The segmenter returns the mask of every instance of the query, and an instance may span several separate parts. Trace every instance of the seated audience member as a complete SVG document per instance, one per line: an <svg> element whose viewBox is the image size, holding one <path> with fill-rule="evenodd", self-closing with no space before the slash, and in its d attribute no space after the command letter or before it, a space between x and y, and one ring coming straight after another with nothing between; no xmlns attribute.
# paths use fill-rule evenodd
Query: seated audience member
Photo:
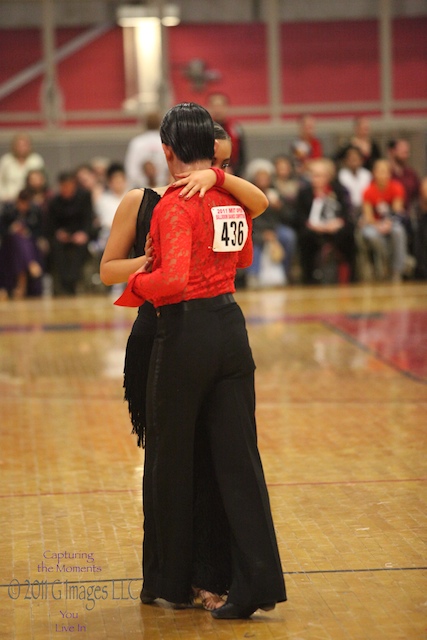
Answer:
<svg viewBox="0 0 427 640"><path fill-rule="evenodd" d="M248 177L267 197L269 205L263 215L253 221L253 264L248 268L249 282L252 286L258 286L261 273L261 258L263 251L267 251L272 262L281 264L287 282L291 281L291 267L296 245L296 233L292 226L295 222L295 208L281 198L279 192L273 187L272 178L274 170L273 165L269 162L261 159L253 161L248 167L247 173Z"/></svg>
<svg viewBox="0 0 427 640"><path fill-rule="evenodd" d="M361 223L361 230L362 236L378 260L387 259L390 253L391 259L391 273L393 281L399 281L404 271L406 256L406 235L402 220L404 213L404 202L405 194L403 186L397 180L392 180L390 163L386 160L377 160L373 167L373 179L371 184L364 193L363 200L363 209Z"/></svg>
<svg viewBox="0 0 427 640"><path fill-rule="evenodd" d="M294 171L291 159L285 155L278 155L273 158L274 167L273 186L284 200L292 205L294 204L297 197L300 185L300 182L294 173Z"/></svg>
<svg viewBox="0 0 427 640"><path fill-rule="evenodd" d="M82 189L84 189L91 194L92 204L94 206L99 198L105 190L104 185L99 180L97 174L90 164L83 164L78 166L75 173L78 186Z"/></svg>
<svg viewBox="0 0 427 640"><path fill-rule="evenodd" d="M409 165L410 151L410 146L408 141L404 139L391 140L388 144L388 155L391 167L391 177L395 180L399 181L403 186L405 191L404 206L405 215L403 221L407 235L409 252L413 254L414 236L413 222L412 218L415 207L418 203L420 186L420 179L416 171Z"/></svg>
<svg viewBox="0 0 427 640"><path fill-rule="evenodd" d="M27 173L33 169L42 169L44 166L43 158L32 150L32 143L30 138L26 133L15 135L12 141L11 151L3 155L0 159L0 202L15 202L19 193L25 186L25 181Z"/></svg>
<svg viewBox="0 0 427 640"><path fill-rule="evenodd" d="M327 159L317 159L310 162L310 184L302 186L299 192L296 204L296 209L302 278L304 284L313 284L319 282L320 276L318 267L324 247L338 251L339 258L346 263L347 269L341 279L355 280L355 264L356 248L354 234L354 225L351 220L349 198L346 191L339 182L335 180L335 168L333 162Z"/></svg>
<svg viewBox="0 0 427 640"><path fill-rule="evenodd" d="M353 220L357 221L361 214L363 197L363 193L370 184L372 179L372 175L370 171L363 167L363 158L359 148L349 145L344 153L342 166L339 170L338 175L338 180L348 191L352 208Z"/></svg>
<svg viewBox="0 0 427 640"><path fill-rule="evenodd" d="M299 132L297 140L295 142L296 144L301 143L306 146L306 154L308 159L312 159L321 158L323 155L322 145L319 139L315 137L315 121L314 117L308 114L304 114L299 119L298 126L299 124Z"/></svg>
<svg viewBox="0 0 427 640"><path fill-rule="evenodd" d="M53 193L49 186L47 175L45 169L33 169L27 173L25 189L29 191L32 204L38 206L41 212L42 226L42 233L38 240L38 246L43 255L44 279L47 283L51 281L50 270L51 272L51 260L49 244L47 237L47 224L48 208L49 202L53 195Z"/></svg>
<svg viewBox="0 0 427 640"><path fill-rule="evenodd" d="M416 206L416 214L415 218L417 227L416 230L414 246L414 250L416 261L416 267L415 276L420 279L427 280L427 176L421 180L418 202Z"/></svg>
<svg viewBox="0 0 427 640"><path fill-rule="evenodd" d="M399 181L403 186L405 190L404 206L405 212L409 215L412 208L417 204L419 195L420 183L420 179L416 171L409 165L410 153L410 146L408 141L404 139L391 140L388 144L388 154L390 163L392 179Z"/></svg>
<svg viewBox="0 0 427 640"><path fill-rule="evenodd" d="M75 295L78 283L82 277L83 267L88 254L87 249L89 240L93 234L93 212L90 192L78 187L75 172L63 172L58 176L59 190L49 203L47 224L49 237L51 245L52 260L54 272L58 276L60 292L69 295Z"/></svg>
<svg viewBox="0 0 427 640"><path fill-rule="evenodd" d="M363 165L366 169L371 170L375 161L381 157L381 152L379 147L375 140L371 137L370 128L370 120L366 117L356 117L354 124L354 132L350 140L351 145L357 147L360 151L363 157Z"/></svg>
<svg viewBox="0 0 427 640"><path fill-rule="evenodd" d="M110 233L112 223L117 209L122 199L128 190L124 168L123 164L117 163L112 163L107 169L106 175L107 183L107 188L98 199L95 204L95 213L100 226L99 234L96 243L99 251L103 251Z"/></svg>
<svg viewBox="0 0 427 640"><path fill-rule="evenodd" d="M2 299L9 296L20 299L29 296L38 296L42 295L43 256L39 243L42 237L42 217L41 210L31 202L31 193L27 190L22 190L18 195L16 202L6 204L0 218L0 235L1 239L0 252L0 289Z"/></svg>
<svg viewBox="0 0 427 640"><path fill-rule="evenodd" d="M47 210L47 206L50 199L53 195L48 183L47 175L44 169L34 169L29 171L26 177L25 189L30 191L32 203L40 207L40 208L44 214Z"/></svg>

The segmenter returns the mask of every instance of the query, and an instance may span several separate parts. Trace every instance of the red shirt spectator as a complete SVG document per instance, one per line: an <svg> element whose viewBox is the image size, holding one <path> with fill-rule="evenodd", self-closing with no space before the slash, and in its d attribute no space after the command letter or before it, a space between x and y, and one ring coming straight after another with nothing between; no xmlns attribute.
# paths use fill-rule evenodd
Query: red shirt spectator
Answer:
<svg viewBox="0 0 427 640"><path fill-rule="evenodd" d="M365 191L363 197L364 202L371 203L373 210L375 219L378 220L392 213L392 204L397 199L404 199L405 195L405 191L401 183L395 180L390 180L382 190L374 181Z"/></svg>

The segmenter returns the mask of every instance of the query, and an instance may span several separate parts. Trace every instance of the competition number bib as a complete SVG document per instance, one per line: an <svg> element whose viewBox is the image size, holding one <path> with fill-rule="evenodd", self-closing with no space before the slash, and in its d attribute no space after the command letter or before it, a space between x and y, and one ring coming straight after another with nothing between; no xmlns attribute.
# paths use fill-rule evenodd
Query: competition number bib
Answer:
<svg viewBox="0 0 427 640"><path fill-rule="evenodd" d="M214 233L214 237L212 249L216 252L230 252L241 251L244 246L248 236L248 226L245 213L240 206L221 206L211 208L213 219Z"/></svg>

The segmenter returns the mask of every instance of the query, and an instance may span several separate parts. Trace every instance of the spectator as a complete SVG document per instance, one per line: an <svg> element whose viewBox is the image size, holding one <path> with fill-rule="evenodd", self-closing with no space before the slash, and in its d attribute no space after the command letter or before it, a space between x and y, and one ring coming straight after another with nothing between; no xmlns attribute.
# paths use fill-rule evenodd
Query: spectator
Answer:
<svg viewBox="0 0 427 640"><path fill-rule="evenodd" d="M408 141L404 139L391 140L388 144L388 152L391 169L391 178L398 181L403 185L405 191L404 208L407 215L410 215L411 210L418 202L420 186L420 179L416 171L409 166L410 150L410 146Z"/></svg>
<svg viewBox="0 0 427 640"><path fill-rule="evenodd" d="M82 277L83 267L87 257L87 248L89 240L93 232L93 209L89 192L79 188L75 174L71 172L63 172L58 177L59 189L57 194L51 200L48 211L48 232L51 245L53 266L59 280L60 292L70 295L75 295L78 283Z"/></svg>
<svg viewBox="0 0 427 640"><path fill-rule="evenodd" d="M49 247L49 243L47 239L47 228L48 206L53 194L49 186L46 171L43 169L34 169L29 171L27 175L25 188L30 194L32 204L37 206L41 211L42 232L37 241L38 247L42 254L43 258L43 264L45 272L44 277L45 282L51 281L50 273L51 269Z"/></svg>
<svg viewBox="0 0 427 640"><path fill-rule="evenodd" d="M381 152L379 146L372 138L370 132L370 120L366 117L356 117L354 125L354 133L350 141L351 145L356 146L360 151L363 157L363 165L367 170L372 170L373 165L377 159L381 158Z"/></svg>
<svg viewBox="0 0 427 640"><path fill-rule="evenodd" d="M317 159L310 162L310 184L302 186L299 192L296 205L300 253L303 284L319 283L322 274L317 268L322 255L323 248L331 248L339 252L339 257L345 261L346 269L342 269L341 279L354 281L355 277L355 264L356 248L354 234L354 225L351 220L350 211L350 204L347 192L335 178L335 170L333 162L327 159Z"/></svg>
<svg viewBox="0 0 427 640"><path fill-rule="evenodd" d="M104 184L98 179L98 175L90 164L85 163L78 166L76 170L76 178L78 186L91 194L92 206L94 207L97 201L105 190Z"/></svg>
<svg viewBox="0 0 427 640"><path fill-rule="evenodd" d="M388 143L388 152L391 168L391 178L398 181L403 185L405 191L404 206L405 217L402 219L407 235L409 253L414 254L414 228L412 216L419 199L420 183L420 179L416 171L409 166L410 150L409 142L405 139L399 138Z"/></svg>
<svg viewBox="0 0 427 640"><path fill-rule="evenodd" d="M105 188L106 188L107 184L107 170L111 163L109 159L105 157L101 156L96 156L91 159L89 163L97 178L97 182Z"/></svg>
<svg viewBox="0 0 427 640"><path fill-rule="evenodd" d="M421 180L418 202L416 208L416 220L417 230L415 237L414 249L416 261L416 269L415 274L417 278L427 280L427 176Z"/></svg>
<svg viewBox="0 0 427 640"><path fill-rule="evenodd" d="M362 228L361 230L362 236L374 254L375 262L380 264L382 260L387 260L390 253L391 260L392 280L400 281L405 267L406 253L406 235L404 227L401 221L404 214L404 204L405 194L403 186L397 181L392 179L390 163L386 160L377 160L373 167L373 181L364 193L363 200Z"/></svg>
<svg viewBox="0 0 427 640"><path fill-rule="evenodd" d="M343 157L343 164L338 173L338 179L342 186L346 188L349 194L352 207L353 219L355 222L359 219L362 209L363 193L371 183L372 175L370 171L363 167L363 157L358 147L349 145L345 151Z"/></svg>
<svg viewBox="0 0 427 640"><path fill-rule="evenodd" d="M52 193L48 183L47 175L44 169L33 169L28 172L24 188L30 192L32 203L41 208L44 219L47 213L48 203L52 195Z"/></svg>
<svg viewBox="0 0 427 640"><path fill-rule="evenodd" d="M151 182L155 186L168 184L170 181L170 174L165 160L159 132L161 119L159 113L149 113L146 118L146 131L132 139L128 146L125 158L125 170L129 188L149 187ZM154 166L154 176L151 171ZM147 167L149 170L149 175L147 175Z"/></svg>
<svg viewBox="0 0 427 640"><path fill-rule="evenodd" d="M283 271L282 282L291 280L291 267L297 240L296 233L292 227L295 222L295 212L293 206L289 206L281 197L278 191L273 186L272 179L274 171L273 166L270 162L260 159L252 162L248 167L248 177L267 197L269 205L263 215L253 221L253 263L248 269L249 278L248 283L253 287L259 287L261 274L261 258L264 250L272 262L280 264Z"/></svg>
<svg viewBox="0 0 427 640"><path fill-rule="evenodd" d="M315 137L315 121L314 117L308 114L304 114L300 116L298 124L299 128L299 134L297 139L293 144L302 151L304 148L304 155L309 159L321 158L323 155L322 145L319 139Z"/></svg>
<svg viewBox="0 0 427 640"><path fill-rule="evenodd" d="M295 169L295 172L300 182L309 183L310 179L310 173L309 169L310 159L309 157L310 149L309 145L303 140L294 140L291 145L290 150L292 158L292 162Z"/></svg>
<svg viewBox="0 0 427 640"><path fill-rule="evenodd" d="M108 238L115 213L122 199L128 190L124 168L123 164L117 163L111 163L106 172L107 184L107 190L100 196L95 205L95 213L100 225L100 232L97 241L97 245L100 251L104 250Z"/></svg>
<svg viewBox="0 0 427 640"><path fill-rule="evenodd" d="M0 248L0 289L2 298L9 296L20 299L28 296L40 296L42 292L43 259L39 244L42 234L42 217L40 209L31 202L31 193L27 190L22 190L18 195L16 202L6 204L0 218L0 235L2 242Z"/></svg>
<svg viewBox="0 0 427 640"><path fill-rule="evenodd" d="M26 133L22 133L15 136L12 141L11 150L0 158L0 202L14 202L18 196L19 192L24 188L27 173L32 169L42 169L44 166L44 161L40 155L32 151L32 145L30 137Z"/></svg>
<svg viewBox="0 0 427 640"><path fill-rule="evenodd" d="M295 203L297 195L299 190L300 182L294 174L294 171L291 159L285 155L278 155L273 158L274 167L273 186L284 200L291 205Z"/></svg>
<svg viewBox="0 0 427 640"><path fill-rule="evenodd" d="M232 151L230 161L229 170L237 176L242 176L245 170L246 158L246 149L245 140L242 128L240 124L230 119L229 114L229 108L230 102L228 97L223 93L218 92L209 94L207 108L213 120L222 126L230 138L232 146Z"/></svg>

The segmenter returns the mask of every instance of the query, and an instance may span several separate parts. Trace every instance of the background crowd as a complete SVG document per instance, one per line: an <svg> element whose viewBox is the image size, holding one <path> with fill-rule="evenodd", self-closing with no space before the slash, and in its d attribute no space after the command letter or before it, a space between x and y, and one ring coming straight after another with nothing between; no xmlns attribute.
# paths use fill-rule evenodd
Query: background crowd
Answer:
<svg viewBox="0 0 427 640"><path fill-rule="evenodd" d="M411 150L407 139L394 138L383 148L371 137L369 118L362 117L355 119L353 135L328 158L324 157L321 140L316 137L314 117L306 114L299 118L297 136L283 153L272 158L257 158L247 162L243 129L228 117L228 100L222 93L210 96L208 107L213 119L220 123L230 136L233 147L229 170L253 182L267 195L269 206L265 213L253 222L254 259L252 266L238 274L237 286L252 288L293 284L344 283L371 280L427 279L427 177L419 176L411 166ZM170 181L158 133L160 121L156 113L146 119L146 131L130 141L125 157L120 159L92 158L85 164L54 176L55 185L47 174L43 158L33 150L29 136L24 133L13 137L10 152L0 157L0 298L20 298L45 294L72 295L85 291L106 291L99 279L99 264L117 206L130 188L163 186Z"/></svg>

